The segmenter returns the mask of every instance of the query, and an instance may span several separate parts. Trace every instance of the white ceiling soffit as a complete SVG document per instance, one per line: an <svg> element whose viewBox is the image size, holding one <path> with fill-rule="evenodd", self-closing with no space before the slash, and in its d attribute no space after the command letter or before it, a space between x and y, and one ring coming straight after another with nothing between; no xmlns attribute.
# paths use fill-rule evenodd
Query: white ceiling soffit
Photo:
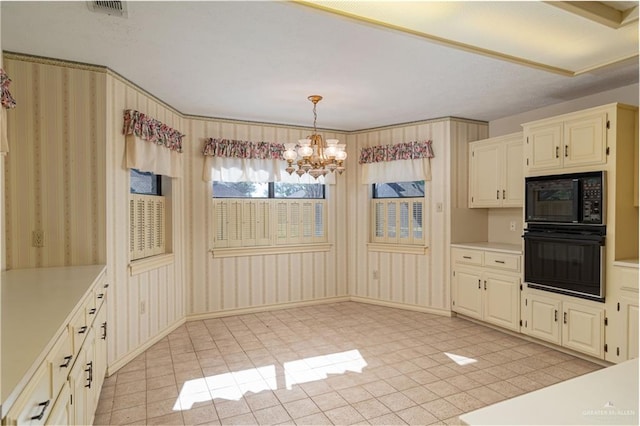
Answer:
<svg viewBox="0 0 640 426"><path fill-rule="evenodd" d="M384 1L298 1L297 3L373 24L405 32L456 48L477 53L568 76L578 75L633 58L638 56L638 2L630 1L607 2L591 1L498 1L494 2L476 1L418 1L397 3Z"/></svg>

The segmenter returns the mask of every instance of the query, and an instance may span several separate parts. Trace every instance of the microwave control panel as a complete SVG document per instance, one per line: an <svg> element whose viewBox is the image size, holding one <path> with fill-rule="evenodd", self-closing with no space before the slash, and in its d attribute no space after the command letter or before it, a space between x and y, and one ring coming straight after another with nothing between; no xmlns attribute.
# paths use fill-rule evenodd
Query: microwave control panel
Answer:
<svg viewBox="0 0 640 426"><path fill-rule="evenodd" d="M598 177L589 177L581 179L582 187L582 223L602 224L603 197L602 180Z"/></svg>

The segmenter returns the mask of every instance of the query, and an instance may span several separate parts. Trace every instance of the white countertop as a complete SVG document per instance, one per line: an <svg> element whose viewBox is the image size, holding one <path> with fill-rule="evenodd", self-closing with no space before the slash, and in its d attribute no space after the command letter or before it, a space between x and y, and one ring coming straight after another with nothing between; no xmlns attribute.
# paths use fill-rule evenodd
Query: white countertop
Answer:
<svg viewBox="0 0 640 426"><path fill-rule="evenodd" d="M639 418L638 411L639 400L638 385L638 358L606 368L480 409L460 416L461 423L469 425L574 425L592 425L609 424L638 425Z"/></svg>
<svg viewBox="0 0 640 426"><path fill-rule="evenodd" d="M625 259L621 260L615 260L612 265L634 268L638 268L639 264L639 263L638 259Z"/></svg>
<svg viewBox="0 0 640 426"><path fill-rule="evenodd" d="M2 305L1 316L1 361L0 372L1 376L2 416L3 417L55 342L53 339L61 333L71 318L78 304L105 269L105 265L90 265L86 266L62 267L11 270L2 272L1 285L1 301Z"/></svg>
<svg viewBox="0 0 640 426"><path fill-rule="evenodd" d="M465 242L461 243L452 243L451 247L463 248L472 249L479 249L491 251L507 253L516 254L522 254L522 246L518 244L496 243L492 242Z"/></svg>

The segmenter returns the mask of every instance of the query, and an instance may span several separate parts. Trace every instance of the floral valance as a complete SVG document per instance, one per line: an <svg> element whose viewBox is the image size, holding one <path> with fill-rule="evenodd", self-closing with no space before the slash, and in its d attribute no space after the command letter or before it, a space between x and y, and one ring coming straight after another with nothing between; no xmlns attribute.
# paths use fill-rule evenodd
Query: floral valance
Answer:
<svg viewBox="0 0 640 426"><path fill-rule="evenodd" d="M138 111L132 110L125 110L124 115L124 120L123 133L126 135L133 135L146 141L161 145L173 151L182 153L182 140L185 135L161 122Z"/></svg>
<svg viewBox="0 0 640 426"><path fill-rule="evenodd" d="M368 164L389 161L418 159L434 157L431 140L420 142L416 141L412 142L401 143L390 145L380 145L362 148L359 161L360 164Z"/></svg>
<svg viewBox="0 0 640 426"><path fill-rule="evenodd" d="M16 104L15 100L12 96L9 90L9 86L11 82L11 80L2 68L0 68L0 103L2 107L8 109L15 108Z"/></svg>
<svg viewBox="0 0 640 426"><path fill-rule="evenodd" d="M277 160L284 160L282 155L284 151L284 145L280 143L243 141L224 139L209 138L205 142L203 153L206 156L234 158L242 159Z"/></svg>

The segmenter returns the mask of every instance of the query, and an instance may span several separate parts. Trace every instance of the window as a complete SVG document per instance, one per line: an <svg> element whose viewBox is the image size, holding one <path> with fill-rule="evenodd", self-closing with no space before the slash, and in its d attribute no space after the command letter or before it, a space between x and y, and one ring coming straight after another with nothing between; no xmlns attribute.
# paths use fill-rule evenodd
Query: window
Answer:
<svg viewBox="0 0 640 426"><path fill-rule="evenodd" d="M425 185L424 181L414 181L412 182L401 182L373 184L373 198L371 202L372 225L371 236L371 242L410 245L425 245L423 222Z"/></svg>
<svg viewBox="0 0 640 426"><path fill-rule="evenodd" d="M306 244L327 243L325 184L261 183L241 182L239 183L213 182L213 248L254 247L261 247Z"/></svg>
<svg viewBox="0 0 640 426"><path fill-rule="evenodd" d="M165 253L167 229L166 216L166 202L165 197L161 195L162 181L162 176L131 169L130 174L130 193L129 210L130 232L130 261L149 257Z"/></svg>

